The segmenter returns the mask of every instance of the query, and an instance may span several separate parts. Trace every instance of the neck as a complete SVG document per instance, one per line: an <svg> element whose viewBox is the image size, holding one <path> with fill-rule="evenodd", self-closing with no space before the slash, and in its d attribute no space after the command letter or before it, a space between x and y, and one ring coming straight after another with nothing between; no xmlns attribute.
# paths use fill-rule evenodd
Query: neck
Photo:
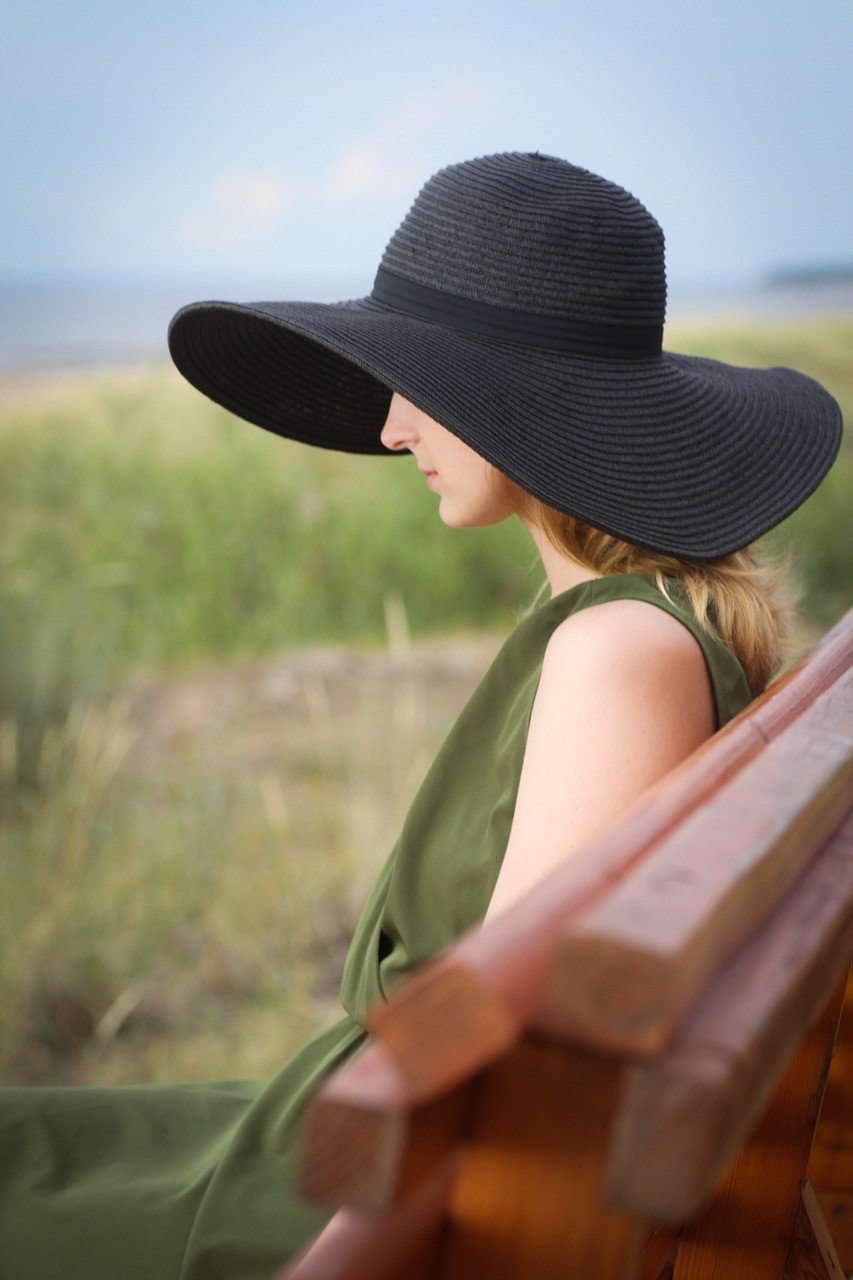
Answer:
<svg viewBox="0 0 853 1280"><path fill-rule="evenodd" d="M540 528L524 519L523 521L535 544L550 584L552 597L560 594L584 582L599 578L601 575L585 567L559 550L553 545Z"/></svg>

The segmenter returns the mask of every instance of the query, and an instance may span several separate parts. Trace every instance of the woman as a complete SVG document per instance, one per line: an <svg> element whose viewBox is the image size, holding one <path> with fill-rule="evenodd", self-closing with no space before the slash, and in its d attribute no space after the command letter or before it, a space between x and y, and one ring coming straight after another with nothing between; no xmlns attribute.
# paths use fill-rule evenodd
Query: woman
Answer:
<svg viewBox="0 0 853 1280"><path fill-rule="evenodd" d="M357 929L341 986L345 1016L270 1082L106 1090L13 1091L0 1100L0 1277L16 1280L64 1276L261 1280L320 1228L328 1216L300 1202L293 1177L300 1119L312 1088L362 1042L365 1009L410 970L484 918L501 911L746 704L777 667L786 611L772 576L746 547L802 503L826 474L840 443L838 406L818 384L789 370L750 371L661 351L665 290L662 232L642 205L620 188L554 157L508 153L453 166L431 178L387 248L370 297L341 305L197 303L178 313L169 334L178 369L200 390L254 424L309 443L362 453L413 454L445 522L456 527L490 525L516 513L531 531L550 582L551 597L519 624L462 714L422 786Z"/></svg>

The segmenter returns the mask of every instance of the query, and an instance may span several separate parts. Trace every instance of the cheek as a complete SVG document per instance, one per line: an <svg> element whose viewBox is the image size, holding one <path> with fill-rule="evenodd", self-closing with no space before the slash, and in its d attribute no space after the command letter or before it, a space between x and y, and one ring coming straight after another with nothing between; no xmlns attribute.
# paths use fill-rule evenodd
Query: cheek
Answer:
<svg viewBox="0 0 853 1280"><path fill-rule="evenodd" d="M524 508L526 495L516 484L490 464L486 464L486 474L485 483L492 504L496 510L501 512L504 518L521 512Z"/></svg>

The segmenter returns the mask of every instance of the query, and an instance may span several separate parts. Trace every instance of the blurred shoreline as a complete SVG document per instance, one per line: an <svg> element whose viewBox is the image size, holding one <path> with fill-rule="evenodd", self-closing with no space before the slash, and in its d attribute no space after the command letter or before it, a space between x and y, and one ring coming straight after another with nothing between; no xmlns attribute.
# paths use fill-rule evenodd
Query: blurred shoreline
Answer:
<svg viewBox="0 0 853 1280"><path fill-rule="evenodd" d="M172 314L189 299L206 296L240 298L259 296L250 288L220 283L220 289L193 288L192 284L162 285L61 285L0 282L0 378L18 383L47 380L76 373L119 374L124 370L147 368L169 362L165 336ZM834 278L794 279L767 284L671 288L667 324L673 329L696 324L752 321L765 326L830 316L853 315L853 275L853 271ZM293 281L268 285L267 297L312 297L319 301L358 296L358 291L330 287L328 282L315 286Z"/></svg>
<svg viewBox="0 0 853 1280"><path fill-rule="evenodd" d="M123 386L146 382L153 374L178 379L179 375L165 357L154 359L141 357L134 361L51 366L7 369L0 366L0 418L22 411L38 411L57 402L68 403L79 398L85 398L94 385L106 380L120 382Z"/></svg>

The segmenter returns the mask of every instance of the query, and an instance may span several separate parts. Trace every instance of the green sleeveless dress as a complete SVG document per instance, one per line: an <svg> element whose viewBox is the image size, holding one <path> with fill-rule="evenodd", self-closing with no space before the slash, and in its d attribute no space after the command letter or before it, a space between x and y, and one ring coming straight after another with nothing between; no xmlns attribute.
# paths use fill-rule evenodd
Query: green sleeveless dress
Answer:
<svg viewBox="0 0 853 1280"><path fill-rule="evenodd" d="M364 1010L411 970L483 919L508 840L531 711L545 650L553 631L571 614L602 602L627 598L647 601L679 619L699 641L711 676L720 726L750 701L743 670L729 650L701 630L674 582L669 601L646 575L627 575L594 580L555 597L528 614L511 634L456 723L417 794L397 842L365 908L348 956L340 994L345 1016L307 1047L271 1081L162 1086L0 1090L0 1280L264 1280L324 1225L329 1213L304 1204L294 1188L300 1124L306 1101L321 1079L364 1042Z"/></svg>

